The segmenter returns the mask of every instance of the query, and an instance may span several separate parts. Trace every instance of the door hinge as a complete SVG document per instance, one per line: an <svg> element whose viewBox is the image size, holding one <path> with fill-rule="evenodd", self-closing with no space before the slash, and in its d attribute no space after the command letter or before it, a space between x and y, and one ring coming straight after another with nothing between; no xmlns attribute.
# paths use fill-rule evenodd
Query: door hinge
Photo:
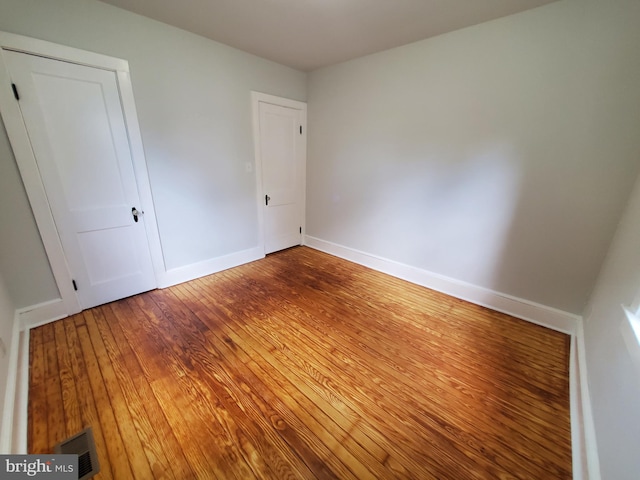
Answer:
<svg viewBox="0 0 640 480"><path fill-rule="evenodd" d="M302 134L302 126L301 124L299 128L300 134Z"/></svg>
<svg viewBox="0 0 640 480"><path fill-rule="evenodd" d="M20 98L17 87L14 82L13 84L12 82L12 88L15 99L19 101Z"/></svg>
<svg viewBox="0 0 640 480"><path fill-rule="evenodd" d="M72 280L73 287L75 291L78 291L78 288L75 280Z"/></svg>

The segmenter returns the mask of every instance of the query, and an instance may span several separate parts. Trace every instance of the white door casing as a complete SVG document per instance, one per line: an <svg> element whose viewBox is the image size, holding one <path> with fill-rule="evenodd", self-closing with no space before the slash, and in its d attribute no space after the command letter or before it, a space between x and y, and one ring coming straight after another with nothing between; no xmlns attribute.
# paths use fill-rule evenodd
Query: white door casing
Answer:
<svg viewBox="0 0 640 480"><path fill-rule="evenodd" d="M2 33L2 64L0 79L16 84L20 99L8 98L5 83L0 94L0 106L10 139L62 298L69 313L154 288L157 284L155 272L162 264L158 235L126 62L36 40ZM135 208L146 213L135 222L131 209ZM77 296L72 287L74 279L78 289ZM40 57L11 50L37 53Z"/></svg>
<svg viewBox="0 0 640 480"><path fill-rule="evenodd" d="M264 249L266 254L302 243L304 226L305 204L306 129L306 103L253 92L254 126L254 135L256 150L256 166L260 219Z"/></svg>

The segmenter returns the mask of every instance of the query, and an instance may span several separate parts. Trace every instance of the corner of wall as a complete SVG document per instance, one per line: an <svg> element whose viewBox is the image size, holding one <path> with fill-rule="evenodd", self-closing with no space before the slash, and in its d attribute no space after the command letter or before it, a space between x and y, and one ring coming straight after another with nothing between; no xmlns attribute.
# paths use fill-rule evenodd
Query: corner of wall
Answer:
<svg viewBox="0 0 640 480"><path fill-rule="evenodd" d="M26 329L26 330L69 316L65 305L62 299L56 299L16 310L16 314L19 320L20 329Z"/></svg>
<svg viewBox="0 0 640 480"><path fill-rule="evenodd" d="M158 288L165 288L215 273L263 258L265 256L263 247L255 247L249 249L214 258L193 264L168 270L158 276Z"/></svg>
<svg viewBox="0 0 640 480"><path fill-rule="evenodd" d="M574 314L499 292L458 280L425 270L390 260L314 237L306 236L304 240L304 245L368 267L445 294L464 300L570 335L575 334L580 317Z"/></svg>

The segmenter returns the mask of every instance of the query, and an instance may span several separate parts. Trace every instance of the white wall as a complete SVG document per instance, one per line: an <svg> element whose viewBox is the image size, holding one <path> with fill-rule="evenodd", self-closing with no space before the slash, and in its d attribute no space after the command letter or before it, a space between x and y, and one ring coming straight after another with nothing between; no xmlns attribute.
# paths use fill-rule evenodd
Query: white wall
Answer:
<svg viewBox="0 0 640 480"><path fill-rule="evenodd" d="M255 194L255 173L245 171L246 163L253 163L250 91L254 90L304 101L306 94L306 74L245 53L189 33L94 0L0 0L0 30L29 36L128 60L130 68L166 266L171 269L212 259L258 246L257 201ZM0 137L0 152L3 157L2 173L10 172L2 181L10 184L10 188L0 190L0 226L0 260L11 294L18 308L57 298L57 291L26 200L4 132Z"/></svg>
<svg viewBox="0 0 640 480"><path fill-rule="evenodd" d="M0 355L0 431L3 435L10 431L7 425L3 425L4 410L6 401L7 387L8 389L7 381L9 377L9 370L11 354L11 348L17 348L17 345L12 345L15 310L14 304L11 299L3 278L0 273L0 336L6 348L6 352L4 356ZM0 444L5 448L12 441L8 438L0 438ZM14 389L10 387L10 394L15 395ZM10 452L0 450L0 453L4 454ZM15 364L11 367L15 368Z"/></svg>
<svg viewBox="0 0 640 480"><path fill-rule="evenodd" d="M640 57L637 50L640 40L640 2L633 0L564 0L529 11L310 73L308 85L309 125L307 235L576 314L581 314L640 166Z"/></svg>
<svg viewBox="0 0 640 480"><path fill-rule="evenodd" d="M0 271L5 273L9 293L16 305L23 307L59 297L59 293L38 231L6 133L2 119L0 119Z"/></svg>
<svg viewBox="0 0 640 480"><path fill-rule="evenodd" d="M600 465L603 479L634 480L640 476L640 390L640 371L635 367L622 335L621 324L626 321L621 306L631 304L640 290L640 182L638 182L618 230L588 307L584 326L590 394L597 436Z"/></svg>

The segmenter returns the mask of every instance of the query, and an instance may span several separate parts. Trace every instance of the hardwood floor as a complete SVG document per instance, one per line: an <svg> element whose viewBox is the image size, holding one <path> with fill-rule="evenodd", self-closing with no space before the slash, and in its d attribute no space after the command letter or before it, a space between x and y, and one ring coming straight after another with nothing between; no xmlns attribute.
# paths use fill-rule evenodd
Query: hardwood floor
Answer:
<svg viewBox="0 0 640 480"><path fill-rule="evenodd" d="M265 259L184 284L124 299L30 331L29 453L48 453L58 441L92 425L102 470L97 479L172 478L180 479L319 478L361 479L370 478L439 479L571 478L568 362L570 340L568 336L419 287L305 247L300 247L273 254Z"/></svg>

